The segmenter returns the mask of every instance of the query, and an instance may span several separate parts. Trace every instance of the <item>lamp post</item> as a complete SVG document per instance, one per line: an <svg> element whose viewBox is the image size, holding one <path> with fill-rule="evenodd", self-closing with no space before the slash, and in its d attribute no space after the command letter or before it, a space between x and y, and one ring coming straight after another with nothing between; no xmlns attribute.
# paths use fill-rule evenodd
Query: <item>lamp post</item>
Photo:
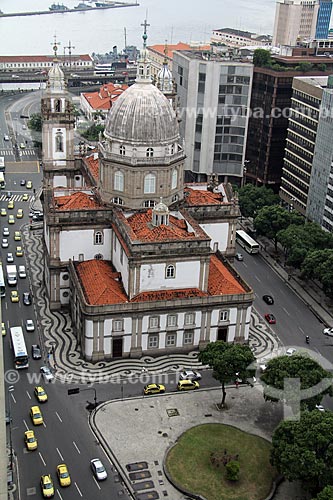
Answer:
<svg viewBox="0 0 333 500"><path fill-rule="evenodd" d="M10 470L12 473L13 469L13 455L12 436L12 420L11 401L11 393L15 390L14 386L9 386L8 389L8 399L9 419L9 436L10 456Z"/></svg>

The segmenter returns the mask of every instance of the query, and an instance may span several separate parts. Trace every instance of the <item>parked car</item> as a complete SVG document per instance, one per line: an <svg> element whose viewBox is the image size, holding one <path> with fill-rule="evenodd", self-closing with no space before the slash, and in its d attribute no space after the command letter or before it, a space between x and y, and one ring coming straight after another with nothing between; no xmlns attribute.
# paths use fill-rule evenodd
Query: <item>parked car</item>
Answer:
<svg viewBox="0 0 333 500"><path fill-rule="evenodd" d="M265 314L265 318L269 324L276 324L276 319L274 315L270 313L266 313L268 314Z"/></svg>
<svg viewBox="0 0 333 500"><path fill-rule="evenodd" d="M35 360L41 359L41 350L39 345L37 344L33 344L31 348L32 358Z"/></svg>
<svg viewBox="0 0 333 500"><path fill-rule="evenodd" d="M100 481L103 480L105 480L107 477L107 473L104 466L101 461L100 459L96 458L90 461L91 468L96 479Z"/></svg>
<svg viewBox="0 0 333 500"><path fill-rule="evenodd" d="M274 300L272 296L270 295L263 295L262 300L263 298L263 300L266 304L270 305L274 304Z"/></svg>
<svg viewBox="0 0 333 500"><path fill-rule="evenodd" d="M144 387L144 395L148 395L160 393L164 393L165 391L165 387L164 385L152 383L153 384L149 384Z"/></svg>
<svg viewBox="0 0 333 500"><path fill-rule="evenodd" d="M286 352L287 357L288 356L292 356L296 351L297 353L297 349L295 348L288 348Z"/></svg>
<svg viewBox="0 0 333 500"><path fill-rule="evenodd" d="M193 381L200 380L202 377L200 373L196 371L192 370L184 370L184 371L180 373L180 380L191 380Z"/></svg>
<svg viewBox="0 0 333 500"><path fill-rule="evenodd" d="M197 389L200 387L198 382L197 381L187 380L180 380L177 385L177 390L180 391Z"/></svg>

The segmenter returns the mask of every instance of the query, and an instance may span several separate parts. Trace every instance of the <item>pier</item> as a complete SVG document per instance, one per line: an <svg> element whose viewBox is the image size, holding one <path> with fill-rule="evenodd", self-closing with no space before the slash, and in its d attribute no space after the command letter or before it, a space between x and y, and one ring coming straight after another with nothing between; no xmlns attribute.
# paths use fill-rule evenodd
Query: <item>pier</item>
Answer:
<svg viewBox="0 0 333 500"><path fill-rule="evenodd" d="M44 15L51 14L63 14L75 12L84 12L96 10L104 10L109 9L126 7L139 6L140 4L136 1L135 3L117 2L112 3L112 4L100 7L93 7L81 8L77 9L73 8L64 10L49 11L51 10L43 11L36 11L20 12L6 13L0 12L0 18L16 17L27 16Z"/></svg>

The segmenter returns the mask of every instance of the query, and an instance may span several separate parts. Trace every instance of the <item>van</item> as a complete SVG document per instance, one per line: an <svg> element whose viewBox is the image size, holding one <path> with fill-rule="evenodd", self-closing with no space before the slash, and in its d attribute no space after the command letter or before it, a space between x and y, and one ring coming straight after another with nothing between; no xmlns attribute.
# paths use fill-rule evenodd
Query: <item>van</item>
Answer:
<svg viewBox="0 0 333 500"><path fill-rule="evenodd" d="M22 265L18 267L18 273L20 278L26 278L26 271L25 266Z"/></svg>

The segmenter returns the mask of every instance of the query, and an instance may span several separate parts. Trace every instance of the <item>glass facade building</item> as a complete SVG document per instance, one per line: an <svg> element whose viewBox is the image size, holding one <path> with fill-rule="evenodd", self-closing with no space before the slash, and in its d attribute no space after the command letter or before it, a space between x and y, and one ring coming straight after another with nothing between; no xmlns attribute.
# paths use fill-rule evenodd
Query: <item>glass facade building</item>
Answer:
<svg viewBox="0 0 333 500"><path fill-rule="evenodd" d="M332 0L319 0L319 9L317 19L315 39L326 39L328 38L330 22L331 17L332 5Z"/></svg>

